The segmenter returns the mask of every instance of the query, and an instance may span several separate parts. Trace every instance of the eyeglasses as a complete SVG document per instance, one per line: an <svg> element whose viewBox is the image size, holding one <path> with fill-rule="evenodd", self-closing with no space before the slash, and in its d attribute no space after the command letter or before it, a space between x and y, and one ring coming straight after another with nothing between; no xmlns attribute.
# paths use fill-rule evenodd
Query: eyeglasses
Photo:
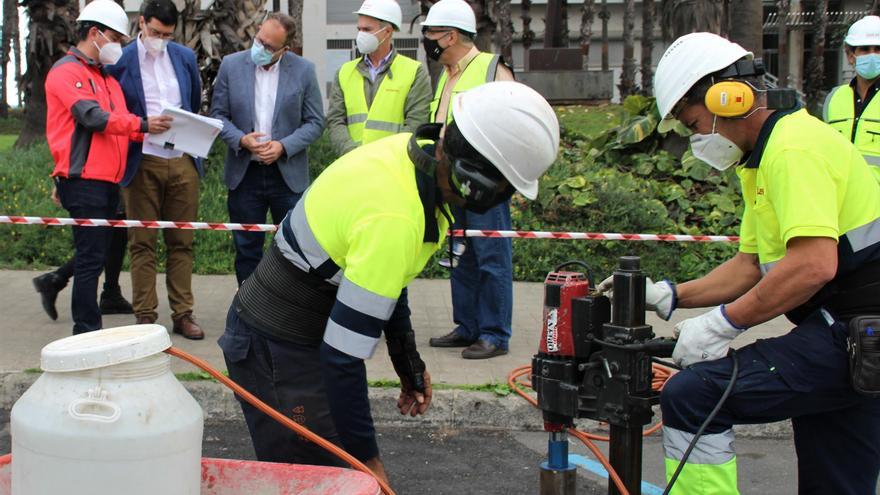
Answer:
<svg viewBox="0 0 880 495"><path fill-rule="evenodd" d="M422 29L422 33L423 35L432 34L443 34L444 36L452 32L452 30L433 30L428 27L423 27Z"/></svg>

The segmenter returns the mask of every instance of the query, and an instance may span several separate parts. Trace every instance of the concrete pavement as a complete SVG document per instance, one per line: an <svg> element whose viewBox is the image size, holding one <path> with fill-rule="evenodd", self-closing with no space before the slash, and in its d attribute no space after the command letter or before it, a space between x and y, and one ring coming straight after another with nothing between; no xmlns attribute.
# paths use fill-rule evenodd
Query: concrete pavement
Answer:
<svg viewBox="0 0 880 495"><path fill-rule="evenodd" d="M430 337L443 335L453 328L451 295L448 280L419 280L410 285L409 297L419 348L435 383L463 385L479 385L489 383L505 383L509 371L518 366L528 364L536 351L540 335L543 298L543 284L519 282L514 284L513 333L508 355L485 360L465 360L460 357L460 349L430 348L427 343ZM70 286L59 294L57 305L59 316L57 321L50 320L41 307L39 296L34 290L31 279L42 272L0 270L0 331L3 337L0 347L0 372L12 372L39 367L40 350L48 342L71 335L70 300ZM223 357L216 341L224 330L225 317L236 288L235 276L196 276L192 279L196 303L194 315L207 334L204 341L190 341L176 335L172 337L175 346L204 359L221 369L225 369ZM380 344L374 357L366 362L370 380L397 379L384 347ZM750 330L734 343L739 347L758 338L778 335L787 331L791 326L783 319L777 319ZM677 321L700 314L703 310L678 310L671 322L664 322L649 311L647 319L659 336L670 336ZM170 329L171 323L163 274L158 279L160 323ZM130 315L105 316L104 323L106 328L134 324L134 318ZM129 273L122 273L123 294L129 297L131 293ZM194 371L187 363L173 362L174 372Z"/></svg>

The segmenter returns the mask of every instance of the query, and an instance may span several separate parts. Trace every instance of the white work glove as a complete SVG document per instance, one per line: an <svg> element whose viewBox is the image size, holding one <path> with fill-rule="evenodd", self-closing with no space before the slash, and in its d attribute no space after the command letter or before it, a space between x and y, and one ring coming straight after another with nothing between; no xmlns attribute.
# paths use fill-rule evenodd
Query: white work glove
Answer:
<svg viewBox="0 0 880 495"><path fill-rule="evenodd" d="M677 324L674 329L674 337L678 339L672 356L675 363L683 367L689 366L700 362L721 359L727 355L730 343L733 339L747 329L735 326L728 318L724 309L724 304L709 312L697 317L685 320Z"/></svg>
<svg viewBox="0 0 880 495"><path fill-rule="evenodd" d="M653 310L661 318L668 321L677 304L677 297L674 283L665 280L655 283L649 278L646 278L646 309ZM603 294L613 301L613 275L603 280L596 288L599 295Z"/></svg>

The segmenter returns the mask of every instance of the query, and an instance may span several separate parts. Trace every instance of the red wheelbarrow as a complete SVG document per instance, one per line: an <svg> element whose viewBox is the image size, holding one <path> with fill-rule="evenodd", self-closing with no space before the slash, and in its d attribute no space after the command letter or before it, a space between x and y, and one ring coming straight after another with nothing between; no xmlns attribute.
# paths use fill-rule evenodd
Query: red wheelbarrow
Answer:
<svg viewBox="0 0 880 495"><path fill-rule="evenodd" d="M341 468L304 465L296 465L222 459L202 458L201 495L327 495L334 494L357 495L380 495L380 489L375 479L362 472ZM11 455L0 456L0 495L11 495Z"/></svg>

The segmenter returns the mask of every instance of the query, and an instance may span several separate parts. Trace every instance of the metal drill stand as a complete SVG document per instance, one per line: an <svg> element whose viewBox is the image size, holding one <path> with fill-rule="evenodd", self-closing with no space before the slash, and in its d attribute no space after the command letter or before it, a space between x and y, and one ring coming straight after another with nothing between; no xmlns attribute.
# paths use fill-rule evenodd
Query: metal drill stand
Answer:
<svg viewBox="0 0 880 495"><path fill-rule="evenodd" d="M545 428L550 434L548 462L542 465L542 495L569 495L575 490L572 482L571 491L566 491L562 467L567 466L567 444L564 452L566 460L562 464L560 450L566 428L572 426L575 417L607 422L610 426L609 461L631 494L640 494L643 444L643 427L652 421L652 405L659 403L659 393L652 390L653 375L651 357L670 357L676 341L655 338L651 327L645 324L645 276L640 269L639 257L622 257L614 276L614 304L610 309L607 297L577 291L579 282L572 272L552 272L545 283L545 324L540 350L532 361L532 381L545 422ZM620 495L615 486L609 481L609 495Z"/></svg>

